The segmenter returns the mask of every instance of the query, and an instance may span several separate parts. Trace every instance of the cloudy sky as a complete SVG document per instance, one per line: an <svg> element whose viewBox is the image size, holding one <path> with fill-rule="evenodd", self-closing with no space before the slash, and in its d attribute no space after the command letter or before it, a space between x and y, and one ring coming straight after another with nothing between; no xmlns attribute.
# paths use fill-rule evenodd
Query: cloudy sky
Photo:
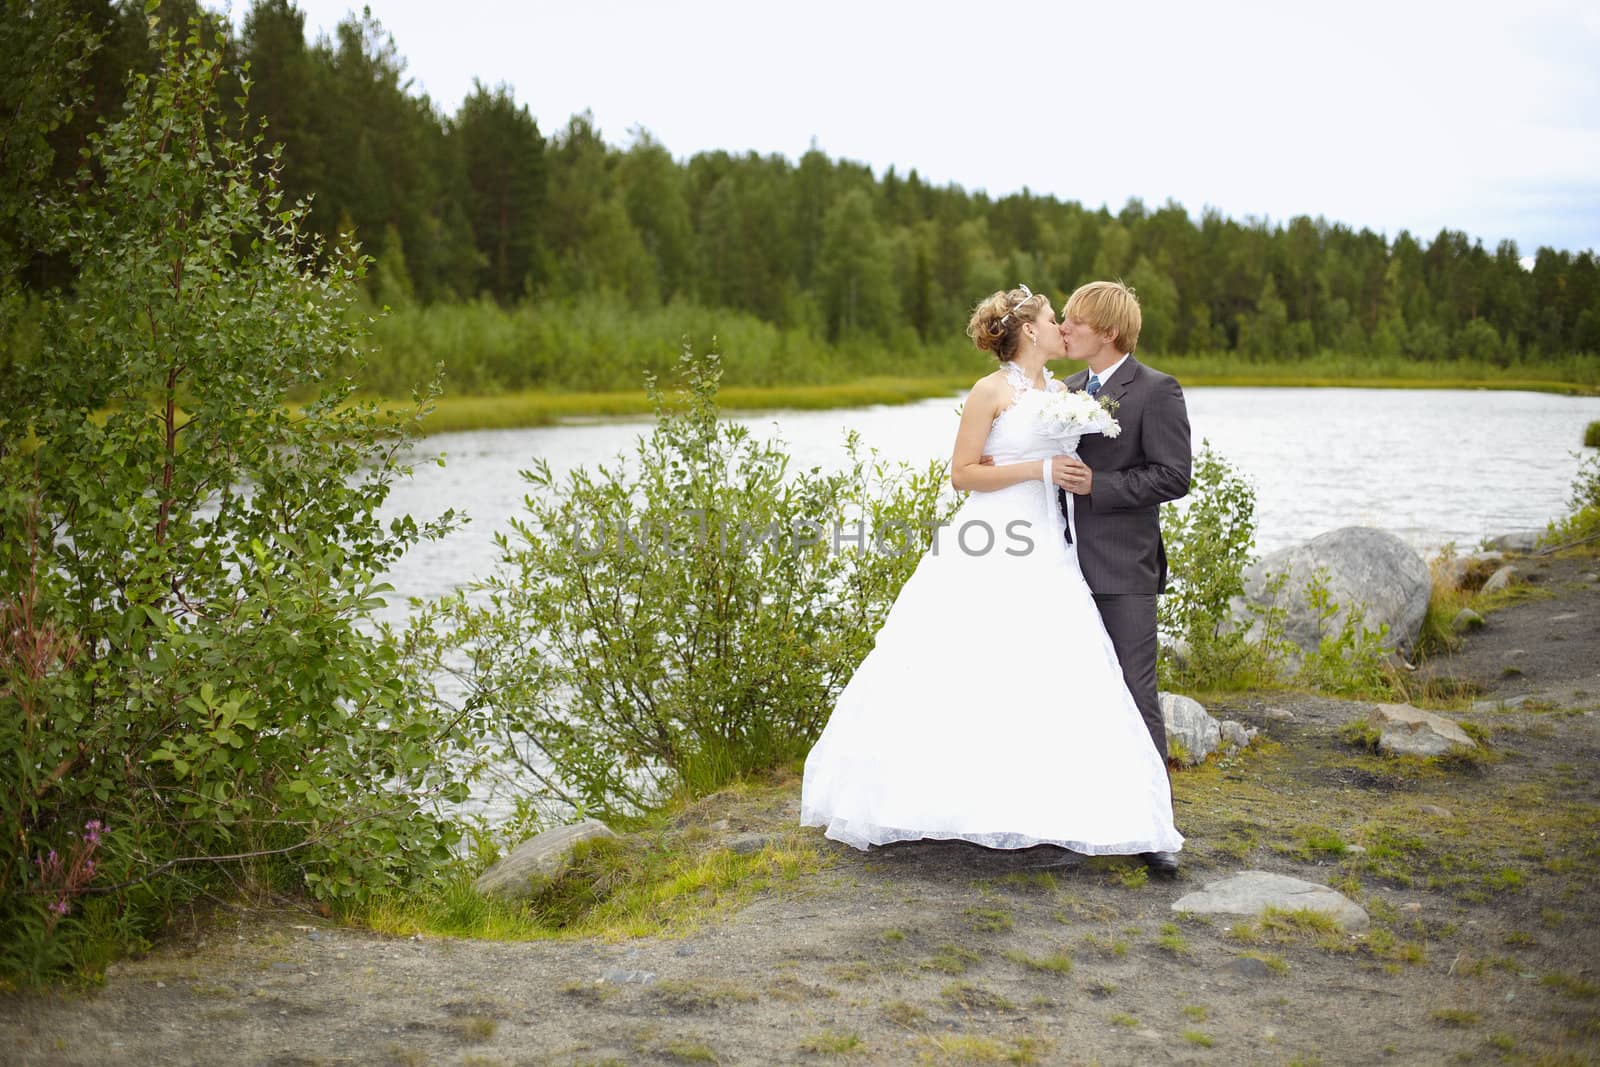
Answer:
<svg viewBox="0 0 1600 1067"><path fill-rule="evenodd" d="M1024 189L1117 209L1131 197L1277 220L1308 213L1393 235L1403 228L1429 238L1442 227L1464 230L1490 247L1509 237L1527 254L1544 244L1573 250L1600 245L1600 5L1540 0L1434 3L1113 2L1002 5L922 0L915 2L712 3L371 0L372 12L392 33L417 87L452 113L475 79L511 85L548 135L586 108L608 141L626 145L635 126L647 129L681 159L710 148L800 156L812 141L832 155L1000 195ZM347 0L298 0L310 37L332 29L353 5Z"/></svg>

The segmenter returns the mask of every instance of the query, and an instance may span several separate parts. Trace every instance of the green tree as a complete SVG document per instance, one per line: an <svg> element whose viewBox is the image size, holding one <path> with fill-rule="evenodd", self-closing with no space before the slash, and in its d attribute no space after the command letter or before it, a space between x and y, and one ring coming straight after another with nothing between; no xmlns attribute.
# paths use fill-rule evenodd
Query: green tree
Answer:
<svg viewBox="0 0 1600 1067"><path fill-rule="evenodd" d="M823 225L823 243L818 268L822 307L827 320L830 337L837 339L863 334L881 334L897 324L898 309L888 248L874 216L870 199L859 189L846 195L829 210Z"/></svg>
<svg viewBox="0 0 1600 1067"><path fill-rule="evenodd" d="M279 160L228 128L217 101L223 57L193 22L185 39L150 28L156 71L131 77L126 114L94 137L74 194L50 213L72 256L74 291L44 295L40 353L0 382L0 745L13 756L0 771L0 933L5 969L35 976L70 961L86 931L116 923L131 937L159 924L164 905L218 882L220 867L334 901L413 879L447 854L459 831L434 805L464 792L465 722L438 719L429 684L403 646L371 621L385 589L379 577L410 545L449 526L379 518L414 420L396 428L369 406L349 404L351 384L330 374L338 361L360 361L352 302L362 263L307 238L305 211L285 204L276 181ZM313 395L299 410L286 405L291 392ZM69 870L42 859L75 856Z"/></svg>
<svg viewBox="0 0 1600 1067"><path fill-rule="evenodd" d="M459 146L467 193L465 209L483 266L478 279L479 288L504 302L523 295L542 273L541 229L546 197L546 174L543 137L526 106L517 106L510 88L503 85L491 91L475 81L473 91L464 101L453 124L452 135Z"/></svg>

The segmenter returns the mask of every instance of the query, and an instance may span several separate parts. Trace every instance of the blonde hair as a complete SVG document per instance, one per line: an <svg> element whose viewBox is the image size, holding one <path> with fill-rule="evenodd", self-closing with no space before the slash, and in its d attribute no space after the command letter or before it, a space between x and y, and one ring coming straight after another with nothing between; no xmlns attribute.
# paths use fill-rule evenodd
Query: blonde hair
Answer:
<svg viewBox="0 0 1600 1067"><path fill-rule="evenodd" d="M1113 345L1124 354L1134 351L1142 325L1142 315L1135 291L1119 281L1094 281L1079 287L1068 299L1063 312L1065 316L1086 324L1100 334L1114 333Z"/></svg>
<svg viewBox="0 0 1600 1067"><path fill-rule="evenodd" d="M992 352L1003 364L1014 358L1022 336L1021 327L1025 322L1031 322L1046 303L1045 296L1020 288L998 291L978 303L971 316L966 332L980 351Z"/></svg>

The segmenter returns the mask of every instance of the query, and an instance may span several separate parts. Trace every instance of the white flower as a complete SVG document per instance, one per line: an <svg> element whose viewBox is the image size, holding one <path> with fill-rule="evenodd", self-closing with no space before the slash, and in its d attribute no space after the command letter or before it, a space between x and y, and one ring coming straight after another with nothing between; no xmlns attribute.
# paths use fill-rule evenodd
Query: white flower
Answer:
<svg viewBox="0 0 1600 1067"><path fill-rule="evenodd" d="M1103 404L1086 393L1062 390L1048 395L1040 405L1037 430L1041 435L1055 440L1068 452L1075 451L1079 437L1087 433L1100 433L1109 438L1114 438L1120 434L1120 426Z"/></svg>

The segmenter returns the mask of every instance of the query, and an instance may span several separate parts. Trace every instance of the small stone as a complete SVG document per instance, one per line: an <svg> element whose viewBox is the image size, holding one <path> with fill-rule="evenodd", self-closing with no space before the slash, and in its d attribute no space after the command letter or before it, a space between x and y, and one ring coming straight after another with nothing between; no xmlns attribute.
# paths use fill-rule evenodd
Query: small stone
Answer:
<svg viewBox="0 0 1600 1067"><path fill-rule="evenodd" d="M711 831L724 832L730 829L731 825L730 820L726 818L721 818L710 823L708 827Z"/></svg>
<svg viewBox="0 0 1600 1067"><path fill-rule="evenodd" d="M674 955L680 957L689 957L695 955L695 950L692 946L684 945L675 950Z"/></svg>
<svg viewBox="0 0 1600 1067"><path fill-rule="evenodd" d="M275 961L270 964L270 969L277 972L292 972L296 969L294 965L290 963L279 961Z"/></svg>
<svg viewBox="0 0 1600 1067"><path fill-rule="evenodd" d="M1495 571L1485 583L1481 591L1485 595L1492 594L1508 588L1519 575L1518 569L1512 565L1504 565Z"/></svg>
<svg viewBox="0 0 1600 1067"><path fill-rule="evenodd" d="M563 872L569 864L574 846L580 842L598 838L616 838L615 834L599 820L587 819L578 823L549 830L522 842L480 876L473 885L479 893L504 900L515 901L533 896Z"/></svg>
<svg viewBox="0 0 1600 1067"><path fill-rule="evenodd" d="M1294 713L1285 708L1275 706L1266 708L1263 713L1264 716L1275 721L1291 721L1295 719Z"/></svg>
<svg viewBox="0 0 1600 1067"><path fill-rule="evenodd" d="M1524 530L1505 534L1491 539L1487 542L1488 549L1506 552L1531 552L1537 547L1545 531L1539 530Z"/></svg>
<svg viewBox="0 0 1600 1067"><path fill-rule="evenodd" d="M312 941L321 941L321 936L317 931L313 931L308 934L308 939Z"/></svg>
<svg viewBox="0 0 1600 1067"><path fill-rule="evenodd" d="M1365 847L1358 844L1350 844L1345 846L1345 853L1352 855L1363 855L1368 851Z"/></svg>
<svg viewBox="0 0 1600 1067"><path fill-rule="evenodd" d="M1477 749L1476 743L1451 719L1404 704L1379 704L1372 707L1371 718L1380 731L1378 749L1383 753L1427 757L1442 755L1456 748Z"/></svg>
<svg viewBox="0 0 1600 1067"><path fill-rule="evenodd" d="M1229 961L1222 966L1222 970L1245 978L1264 978L1271 976L1271 968L1262 960L1251 957L1240 957Z"/></svg>
<svg viewBox="0 0 1600 1067"><path fill-rule="evenodd" d="M157 988L163 989L167 987L163 981L157 980L155 984Z"/></svg>
<svg viewBox="0 0 1600 1067"><path fill-rule="evenodd" d="M1419 902L1408 902L1401 905L1399 910L1415 913L1422 911L1422 904Z"/></svg>
<svg viewBox="0 0 1600 1067"><path fill-rule="evenodd" d="M746 855L757 853L768 847L774 840L771 836L758 833L742 833L729 840L726 847L735 854Z"/></svg>
<svg viewBox="0 0 1600 1067"><path fill-rule="evenodd" d="M649 985L657 979L654 972L642 970L632 970L620 968L612 968L603 973L600 981L616 984L628 984Z"/></svg>
<svg viewBox="0 0 1600 1067"><path fill-rule="evenodd" d="M1553 623L1567 622L1579 619L1583 616L1579 613L1573 612L1567 612L1551 616L1547 621Z"/></svg>
<svg viewBox="0 0 1600 1067"><path fill-rule="evenodd" d="M1222 880L1206 884L1201 890L1184 895L1170 906L1175 912L1256 916L1269 906L1289 910L1309 909L1325 914L1347 932L1365 928L1371 920L1362 908L1332 888L1283 875L1264 871L1244 871Z"/></svg>
<svg viewBox="0 0 1600 1067"><path fill-rule="evenodd" d="M1600 572L1593 572L1583 575L1584 580L1593 583L1600 583Z"/></svg>
<svg viewBox="0 0 1600 1067"><path fill-rule="evenodd" d="M1483 616L1469 608L1462 608L1454 617L1450 625L1451 631L1458 634L1476 630L1482 628L1485 623Z"/></svg>
<svg viewBox="0 0 1600 1067"><path fill-rule="evenodd" d="M1221 740L1226 745L1239 748L1247 747L1257 735L1257 731L1253 728L1247 727L1233 720L1223 720L1219 726Z"/></svg>
<svg viewBox="0 0 1600 1067"><path fill-rule="evenodd" d="M1199 702L1185 696L1162 692L1158 697L1170 750L1174 748L1181 749L1185 763L1191 765L1198 764L1218 748L1221 741L1220 726Z"/></svg>
<svg viewBox="0 0 1600 1067"><path fill-rule="evenodd" d="M1438 805L1429 804L1419 805L1418 811L1423 814L1438 818L1448 818L1452 817L1452 812L1448 809Z"/></svg>

